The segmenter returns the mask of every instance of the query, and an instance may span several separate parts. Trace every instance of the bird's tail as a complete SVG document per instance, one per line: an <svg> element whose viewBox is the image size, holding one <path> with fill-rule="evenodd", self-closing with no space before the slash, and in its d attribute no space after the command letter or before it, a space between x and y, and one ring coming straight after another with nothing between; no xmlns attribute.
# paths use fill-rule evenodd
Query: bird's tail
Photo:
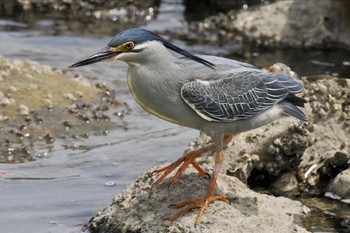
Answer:
<svg viewBox="0 0 350 233"><path fill-rule="evenodd" d="M286 99L286 100L295 105L300 107L304 107L307 102L304 98L299 97L293 94L290 94Z"/></svg>
<svg viewBox="0 0 350 233"><path fill-rule="evenodd" d="M308 120L305 114L297 107L295 105L303 107L304 106L304 102L292 103L287 100L283 102L281 106L283 113L287 114L296 118L304 122L307 122ZM300 98L297 100L305 100L299 97L296 98Z"/></svg>

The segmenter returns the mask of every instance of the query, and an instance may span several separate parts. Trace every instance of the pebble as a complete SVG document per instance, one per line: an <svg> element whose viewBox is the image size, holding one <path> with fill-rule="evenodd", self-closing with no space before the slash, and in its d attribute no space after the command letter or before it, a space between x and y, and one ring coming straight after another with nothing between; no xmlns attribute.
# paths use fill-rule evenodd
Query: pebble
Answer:
<svg viewBox="0 0 350 233"><path fill-rule="evenodd" d="M333 111L335 112L340 111L341 111L342 107L342 105L338 103L336 103L331 106Z"/></svg>
<svg viewBox="0 0 350 233"><path fill-rule="evenodd" d="M79 91L76 91L75 94L79 96L81 98L84 96L83 92Z"/></svg>
<svg viewBox="0 0 350 233"><path fill-rule="evenodd" d="M8 119L8 117L0 114L0 122L4 121Z"/></svg>
<svg viewBox="0 0 350 233"><path fill-rule="evenodd" d="M18 90L16 87L12 86L10 86L7 90L7 91L12 92L17 92Z"/></svg>
<svg viewBox="0 0 350 233"><path fill-rule="evenodd" d="M327 86L323 85L325 84L319 83L316 85L318 86L318 90L320 93L325 94L329 91L328 90Z"/></svg>
<svg viewBox="0 0 350 233"><path fill-rule="evenodd" d="M271 185L280 192L288 192L294 190L298 188L298 182L296 177L295 174L291 173L287 173L282 175Z"/></svg>
<svg viewBox="0 0 350 233"><path fill-rule="evenodd" d="M39 89L38 85L34 84L29 84L28 87L29 90L35 90Z"/></svg>
<svg viewBox="0 0 350 233"><path fill-rule="evenodd" d="M77 100L74 95L70 93L66 93L65 95L64 93L64 97L70 100L75 101Z"/></svg>
<svg viewBox="0 0 350 233"><path fill-rule="evenodd" d="M0 101L0 105L5 106L7 106L15 103L15 100L13 99L9 99L11 98L3 97L5 98L1 98Z"/></svg>
<svg viewBox="0 0 350 233"><path fill-rule="evenodd" d="M309 102L313 102L313 101L317 100L317 97L314 95L312 95L311 97L310 95Z"/></svg>
<svg viewBox="0 0 350 233"><path fill-rule="evenodd" d="M34 78L33 77L31 74L25 74L24 77L30 79Z"/></svg>
<svg viewBox="0 0 350 233"><path fill-rule="evenodd" d="M19 114L22 115L29 115L29 108L26 106L22 104L18 105Z"/></svg>
<svg viewBox="0 0 350 233"><path fill-rule="evenodd" d="M5 79L3 78L9 75L9 71L3 70L1 70L0 73L0 81L3 81Z"/></svg>
<svg viewBox="0 0 350 233"><path fill-rule="evenodd" d="M43 100L46 105L51 106L53 105L53 101L50 99L48 98Z"/></svg>
<svg viewBox="0 0 350 233"><path fill-rule="evenodd" d="M318 112L319 116L322 118L326 116L327 114L327 112L322 108L320 108Z"/></svg>
<svg viewBox="0 0 350 233"><path fill-rule="evenodd" d="M279 146L277 145L281 145L281 140L278 138L273 141L274 145Z"/></svg>
<svg viewBox="0 0 350 233"><path fill-rule="evenodd" d="M328 102L324 104L323 109L327 112L329 112L330 108L330 104Z"/></svg>

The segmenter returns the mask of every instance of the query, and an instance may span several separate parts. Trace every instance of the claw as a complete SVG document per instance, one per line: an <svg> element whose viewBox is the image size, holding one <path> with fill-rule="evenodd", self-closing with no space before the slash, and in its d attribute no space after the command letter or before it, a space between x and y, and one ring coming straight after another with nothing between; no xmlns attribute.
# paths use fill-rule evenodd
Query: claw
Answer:
<svg viewBox="0 0 350 233"><path fill-rule="evenodd" d="M182 203L176 205L172 205L172 207L177 208L181 208L189 204L193 204L192 205L179 212L175 215L167 219L170 221L173 221L180 217L184 215L191 210L196 208L200 208L200 210L197 216L195 223L195 225L199 224L201 218L205 210L211 202L218 201L229 202L229 201L226 197L222 196L210 196L208 197L207 197L196 199L186 201Z"/></svg>
<svg viewBox="0 0 350 233"><path fill-rule="evenodd" d="M197 171L201 177L207 176L206 175L206 174L202 168L195 162L195 158L199 157L205 153L210 151L214 151L216 146L212 144L205 147L187 153L179 159L173 163L163 168L158 169L152 172L153 173L159 173L164 172L161 176L154 184L158 185L159 184L172 172L177 168L179 167L175 175L171 180L168 186L169 189L178 179L182 174L188 167L191 164Z"/></svg>

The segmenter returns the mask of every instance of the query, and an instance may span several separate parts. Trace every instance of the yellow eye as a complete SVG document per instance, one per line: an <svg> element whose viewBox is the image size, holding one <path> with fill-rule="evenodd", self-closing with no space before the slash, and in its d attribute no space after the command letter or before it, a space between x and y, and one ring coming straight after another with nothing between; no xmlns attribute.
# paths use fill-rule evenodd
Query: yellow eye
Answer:
<svg viewBox="0 0 350 233"><path fill-rule="evenodd" d="M124 44L124 49L126 50L130 50L134 47L134 43L132 42L128 42Z"/></svg>

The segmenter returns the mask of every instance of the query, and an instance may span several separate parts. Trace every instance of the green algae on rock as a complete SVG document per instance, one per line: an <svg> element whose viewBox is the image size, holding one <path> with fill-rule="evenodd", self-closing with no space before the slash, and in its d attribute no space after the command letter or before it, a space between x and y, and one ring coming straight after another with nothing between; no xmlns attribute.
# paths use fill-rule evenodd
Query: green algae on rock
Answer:
<svg viewBox="0 0 350 233"><path fill-rule="evenodd" d="M81 78L73 79L67 75L61 70L56 70L46 65L43 65L36 62L30 61L11 60L1 57L0 58L0 122L7 119L13 119L21 115L28 115L29 111L37 110L51 106L69 106L78 99L87 103L91 103L96 95L99 91L97 88L90 86L88 82L84 82Z"/></svg>

